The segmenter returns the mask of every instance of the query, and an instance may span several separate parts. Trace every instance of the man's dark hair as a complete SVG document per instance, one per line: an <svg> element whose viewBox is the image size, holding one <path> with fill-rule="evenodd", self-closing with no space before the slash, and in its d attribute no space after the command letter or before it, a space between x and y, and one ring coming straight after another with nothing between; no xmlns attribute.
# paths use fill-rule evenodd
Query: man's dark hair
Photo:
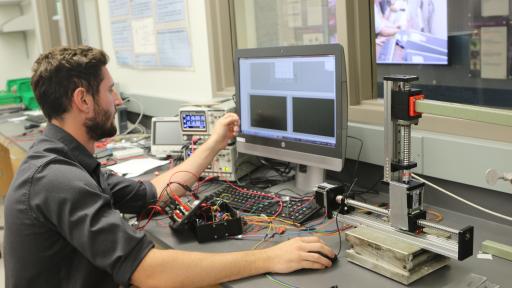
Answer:
<svg viewBox="0 0 512 288"><path fill-rule="evenodd" d="M37 100L44 114L48 120L59 118L71 109L71 101L74 91L79 88L83 88L94 97L98 94L100 85L103 80L102 69L108 62L108 57L104 51L87 46L80 46L75 48L65 47L54 48L50 51L39 56L35 62L32 69L33 73L31 83Z"/></svg>

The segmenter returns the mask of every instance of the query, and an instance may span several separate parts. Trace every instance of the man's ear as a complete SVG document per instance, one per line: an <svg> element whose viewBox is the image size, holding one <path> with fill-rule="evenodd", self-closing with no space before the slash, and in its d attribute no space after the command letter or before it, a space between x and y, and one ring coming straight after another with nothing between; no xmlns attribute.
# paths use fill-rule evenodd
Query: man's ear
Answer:
<svg viewBox="0 0 512 288"><path fill-rule="evenodd" d="M75 106L78 111L86 113L89 113L94 105L92 97L83 87L79 87L74 91L72 99L72 106Z"/></svg>

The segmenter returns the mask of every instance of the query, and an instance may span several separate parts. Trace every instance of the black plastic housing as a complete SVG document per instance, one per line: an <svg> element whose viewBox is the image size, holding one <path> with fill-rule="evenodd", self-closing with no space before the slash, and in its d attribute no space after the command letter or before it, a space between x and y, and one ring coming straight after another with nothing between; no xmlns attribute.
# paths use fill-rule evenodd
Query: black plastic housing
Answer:
<svg viewBox="0 0 512 288"><path fill-rule="evenodd" d="M460 230L458 234L458 260L461 261L473 255L474 230L474 226L466 226L466 227Z"/></svg>
<svg viewBox="0 0 512 288"><path fill-rule="evenodd" d="M409 98L417 95L421 95L422 91L418 89L412 89L409 91L402 91L404 90L396 91L392 91L391 109L391 113L392 119L397 120L411 121L417 119L421 118L421 114L414 116L409 116L410 104L410 100Z"/></svg>
<svg viewBox="0 0 512 288"><path fill-rule="evenodd" d="M239 235L243 233L243 229L241 217L238 216L237 212L226 203L222 202L219 206L222 212L229 213L231 219L220 221L213 222L211 221L205 221L201 217L197 217L193 223L192 227L195 235L198 242L202 243L221 239L225 239L230 236L234 236Z"/></svg>
<svg viewBox="0 0 512 288"><path fill-rule="evenodd" d="M342 184L338 186L334 186L326 188L320 187L316 189L315 194L315 200L318 205L319 206L327 210L327 216L330 220L333 216L332 212L338 210L340 206L336 201L336 197L344 195L344 188Z"/></svg>
<svg viewBox="0 0 512 288"><path fill-rule="evenodd" d="M239 235L243 233L243 227L241 218L236 211L225 202L217 203L213 203L214 200L210 197L206 197L197 203L180 221L177 221L171 216L175 209L170 209L168 210L170 221L169 226L172 230L181 231L179 230L189 229L193 231L197 241L201 243L221 239L225 239L229 236ZM202 211L204 204L218 206L221 213L229 214L230 219L222 220L215 220L209 211L206 212Z"/></svg>

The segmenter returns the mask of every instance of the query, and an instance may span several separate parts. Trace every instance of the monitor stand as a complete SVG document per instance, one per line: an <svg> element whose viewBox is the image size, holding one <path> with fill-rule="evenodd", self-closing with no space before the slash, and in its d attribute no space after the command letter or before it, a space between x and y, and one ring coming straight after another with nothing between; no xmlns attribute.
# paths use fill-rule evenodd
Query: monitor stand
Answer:
<svg viewBox="0 0 512 288"><path fill-rule="evenodd" d="M300 189L306 191L313 191L318 184L325 182L325 169L311 166L301 165L303 164L298 164L297 166L295 178L295 186Z"/></svg>
<svg viewBox="0 0 512 288"><path fill-rule="evenodd" d="M301 195L311 195L317 185L325 182L325 170L320 168L298 164L295 170L295 180L286 182L273 186L268 190L274 193L278 192L286 194L290 194L287 192L292 192L292 194Z"/></svg>

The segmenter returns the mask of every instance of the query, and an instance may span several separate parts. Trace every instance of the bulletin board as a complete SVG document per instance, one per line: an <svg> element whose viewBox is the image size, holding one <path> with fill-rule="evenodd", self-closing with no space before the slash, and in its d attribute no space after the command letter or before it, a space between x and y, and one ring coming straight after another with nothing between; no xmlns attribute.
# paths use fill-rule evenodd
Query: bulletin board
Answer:
<svg viewBox="0 0 512 288"><path fill-rule="evenodd" d="M473 29L469 47L470 53L470 67L469 76L484 79L512 79L512 51L510 46L512 45L511 28L512 19L510 16L510 0L481 0L481 6L480 13L474 16L470 24Z"/></svg>
<svg viewBox="0 0 512 288"><path fill-rule="evenodd" d="M190 32L188 24L187 5L186 0L109 0L110 26L115 57L118 65L138 68L191 69L193 65L190 41Z"/></svg>

